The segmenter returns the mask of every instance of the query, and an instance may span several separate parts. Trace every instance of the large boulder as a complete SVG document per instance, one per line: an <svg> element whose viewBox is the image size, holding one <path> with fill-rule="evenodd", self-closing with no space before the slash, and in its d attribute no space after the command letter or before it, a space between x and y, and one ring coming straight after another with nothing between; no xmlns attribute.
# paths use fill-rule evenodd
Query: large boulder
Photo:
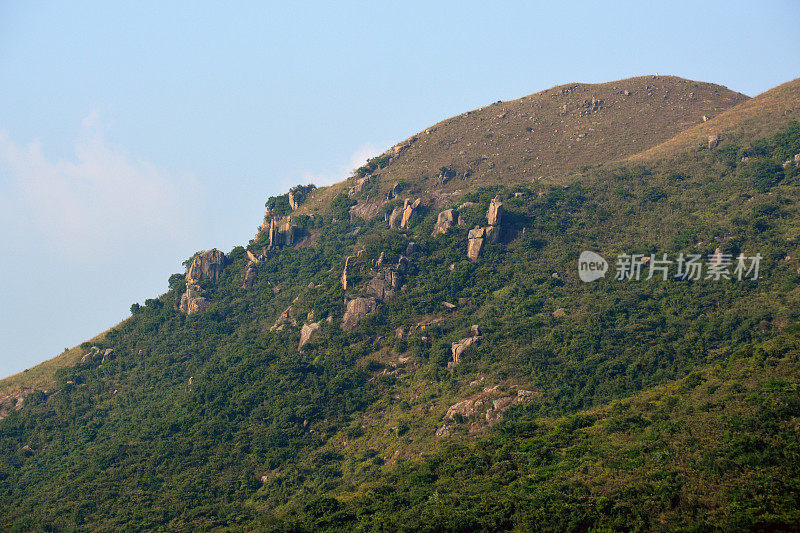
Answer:
<svg viewBox="0 0 800 533"><path fill-rule="evenodd" d="M448 209L441 212L438 216L432 235L435 236L446 233L449 228L458 224L459 218L459 214L457 210L453 209Z"/></svg>
<svg viewBox="0 0 800 533"><path fill-rule="evenodd" d="M319 322L308 324L304 324L301 329L299 342L298 346L298 350L302 351L303 346L307 344L315 335L321 328L321 326Z"/></svg>
<svg viewBox="0 0 800 533"><path fill-rule="evenodd" d="M503 212L502 207L502 203L497 195L491 202L487 214L487 222L489 226L500 226Z"/></svg>
<svg viewBox="0 0 800 533"><path fill-rule="evenodd" d="M467 256L470 261L476 262L479 257L484 245L485 239L485 229L481 227L476 227L468 232L468 247Z"/></svg>
<svg viewBox="0 0 800 533"><path fill-rule="evenodd" d="M378 300L373 297L359 297L347 302L346 309L341 325L341 329L345 331L353 331L360 321L368 314L377 310Z"/></svg>

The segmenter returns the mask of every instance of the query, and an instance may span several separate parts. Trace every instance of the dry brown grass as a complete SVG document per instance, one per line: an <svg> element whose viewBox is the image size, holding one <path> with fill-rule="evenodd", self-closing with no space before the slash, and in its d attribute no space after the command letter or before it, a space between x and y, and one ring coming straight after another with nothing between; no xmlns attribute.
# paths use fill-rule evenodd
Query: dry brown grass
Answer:
<svg viewBox="0 0 800 533"><path fill-rule="evenodd" d="M702 122L703 116L714 117L730 108L748 100L747 96L717 85L669 76L644 76L599 84L574 83L559 86L512 101L496 103L449 118L398 144L405 147L386 167L373 175L379 179L381 196L400 180L413 183L412 193L424 196L441 195L485 185L535 183L540 181L559 183L583 167L591 167L622 160L653 147ZM318 191L297 213L322 212L336 193L347 190L344 182ZM455 179L441 187L435 180L439 167L453 168L462 176L469 172L469 179ZM603 101L592 111L592 99Z"/></svg>
<svg viewBox="0 0 800 533"><path fill-rule="evenodd" d="M86 351L77 346L63 352L55 357L24 371L0 380L0 396L16 390L28 388L47 391L51 389L55 382L55 372L61 368L76 364ZM89 340L89 342L97 343L102 341L109 329Z"/></svg>
<svg viewBox="0 0 800 533"><path fill-rule="evenodd" d="M682 132L668 140L643 152L634 155L628 159L633 162L644 162L678 156L688 151L707 145L708 137L714 134L719 135L721 141L739 143L773 134L784 127L792 120L800 120L800 77L774 88L735 106L704 123L697 125Z"/></svg>

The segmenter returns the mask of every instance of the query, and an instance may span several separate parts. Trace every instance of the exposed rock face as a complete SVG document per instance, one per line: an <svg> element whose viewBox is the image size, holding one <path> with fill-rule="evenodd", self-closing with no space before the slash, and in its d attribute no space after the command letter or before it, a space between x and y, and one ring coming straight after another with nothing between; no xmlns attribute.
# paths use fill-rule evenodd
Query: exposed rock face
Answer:
<svg viewBox="0 0 800 533"><path fill-rule="evenodd" d="M216 249L211 249L198 254L193 260L186 275L186 280L187 284L196 284L205 279L212 281L217 281L223 269L225 256L222 252Z"/></svg>
<svg viewBox="0 0 800 533"><path fill-rule="evenodd" d="M85 363L88 361L90 361L96 357L100 352L99 348L96 346L92 346L88 352L82 356L81 361L81 363Z"/></svg>
<svg viewBox="0 0 800 533"><path fill-rule="evenodd" d="M295 327L298 323L294 317L294 310L291 305L286 308L276 321L274 325L270 329L270 331L279 331L283 329L286 324L290 324Z"/></svg>
<svg viewBox="0 0 800 533"><path fill-rule="evenodd" d="M553 317L555 317L557 318L566 316L566 312L564 308L557 308L553 313Z"/></svg>
<svg viewBox="0 0 800 533"><path fill-rule="evenodd" d="M289 191L288 196L288 200L290 207L292 210L296 210L298 206L298 202L297 199L292 191Z"/></svg>
<svg viewBox="0 0 800 533"><path fill-rule="evenodd" d="M212 304L203 295L203 291L199 285L202 280L217 281L224 267L225 255L220 251L216 249L212 249L197 255L193 260L186 274L186 292L182 295L179 310L187 314L205 311Z"/></svg>
<svg viewBox="0 0 800 533"><path fill-rule="evenodd" d="M403 216L404 208L399 206L396 206L388 217L389 226L392 230L398 227Z"/></svg>
<svg viewBox="0 0 800 533"><path fill-rule="evenodd" d="M346 310L341 325L341 329L345 331L353 331L360 321L368 314L376 310L378 302L376 298L372 297L359 297L347 302Z"/></svg>
<svg viewBox="0 0 800 533"><path fill-rule="evenodd" d="M298 350L302 351L303 346L307 344L315 335L321 328L321 326L319 322L308 324L304 324L301 329Z"/></svg>
<svg viewBox="0 0 800 533"><path fill-rule="evenodd" d="M279 227L274 218L270 220L269 233L269 242L268 249L275 249L284 246L293 246L299 236L299 228L292 224L291 217L290 217Z"/></svg>
<svg viewBox="0 0 800 533"><path fill-rule="evenodd" d="M200 292L187 289L186 293L181 297L180 310L188 315L194 313L206 311L211 306L211 302L204 297L200 295Z"/></svg>
<svg viewBox="0 0 800 533"><path fill-rule="evenodd" d="M721 248L716 248L714 253L711 257L709 263L711 265L712 265L716 266L722 264L723 258L723 252Z"/></svg>
<svg viewBox="0 0 800 533"><path fill-rule="evenodd" d="M457 416L468 418L473 415L484 406L487 401L482 397L464 400L453 405L447 410L444 418L448 420L455 420Z"/></svg>
<svg viewBox="0 0 800 533"><path fill-rule="evenodd" d="M351 198L361 193L366 185L370 182L372 176L365 176L365 177L358 179L353 187L350 188L348 195Z"/></svg>
<svg viewBox="0 0 800 533"><path fill-rule="evenodd" d="M484 244L494 244L499 240L500 234L500 226L502 219L502 203L499 199L499 197L495 197L490 204L487 214L487 218L488 226L484 227L477 226L469 232L468 239L468 249L467 256L470 261L474 262L478 259L483 248Z"/></svg>
<svg viewBox="0 0 800 533"><path fill-rule="evenodd" d="M346 259L341 279L343 290L346 291L348 287L348 271L349 263L353 256L350 256L346 258Z"/></svg>
<svg viewBox="0 0 800 533"><path fill-rule="evenodd" d="M101 363L106 363L104 362L112 360L116 357L114 349L109 348L104 350L103 349Z"/></svg>
<svg viewBox="0 0 800 533"><path fill-rule="evenodd" d="M432 235L433 236L446 233L449 228L458 224L459 218L459 214L457 210L453 209L448 209L441 212L438 217Z"/></svg>
<svg viewBox="0 0 800 533"><path fill-rule="evenodd" d="M450 425L446 424L443 424L442 426L437 429L435 435L438 437L445 437L450 435Z"/></svg>
<svg viewBox="0 0 800 533"><path fill-rule="evenodd" d="M515 392L500 390L500 386L486 387L479 393L458 402L449 407L444 416L444 424L437 431L436 436L446 436L452 433L452 429L456 423L469 422L469 432L475 432L492 425L502 419L503 413L513 406L522 403L528 402L541 395L535 391L520 389Z"/></svg>
<svg viewBox="0 0 800 533"><path fill-rule="evenodd" d="M443 185L445 184L457 175L456 171L448 167L441 167L436 179L438 185Z"/></svg>
<svg viewBox="0 0 800 533"><path fill-rule="evenodd" d="M247 268L244 275L243 283L242 287L245 289L251 288L254 284L257 278L258 271L256 267L251 264Z"/></svg>
<svg viewBox="0 0 800 533"><path fill-rule="evenodd" d="M719 143L719 136L715 134L708 136L708 149L710 150L716 147Z"/></svg>
<svg viewBox="0 0 800 533"><path fill-rule="evenodd" d="M395 183L391 190L387 193L387 200L389 200L393 199L399 195L402 190L402 186L398 183Z"/></svg>
<svg viewBox="0 0 800 533"><path fill-rule="evenodd" d="M448 363L448 366L452 368L460 363L460 360L463 353L468 347L478 343L482 340L482 336L477 335L478 330L476 325L472 327L476 328L472 330L475 334L472 336L464 338L457 342L453 343L451 347L452 355L452 361Z"/></svg>
<svg viewBox="0 0 800 533"><path fill-rule="evenodd" d="M402 284L402 280L400 272L394 268L389 268L382 272L374 273L367 288L367 293L373 296L379 300L385 300L393 295L395 291L399 290Z"/></svg>
<svg viewBox="0 0 800 533"><path fill-rule="evenodd" d="M491 202L487 214L487 222L489 226L498 226L501 224L502 214L502 203L499 198L500 197L495 197Z"/></svg>
<svg viewBox="0 0 800 533"><path fill-rule="evenodd" d="M4 395L0 396L0 421L11 413L11 412L21 410L24 404L25 399L30 393L34 392L35 389L24 387L24 388L16 390Z"/></svg>
<svg viewBox="0 0 800 533"><path fill-rule="evenodd" d="M416 209L420 206L421 202L421 198L417 198L413 203L409 203L406 199L402 214L402 217L400 225L401 228L407 228L409 224L411 218Z"/></svg>
<svg viewBox="0 0 800 533"><path fill-rule="evenodd" d="M481 227L477 227L469 231L468 238L468 247L467 256L470 261L476 262L479 257L484 245L485 239L485 229Z"/></svg>

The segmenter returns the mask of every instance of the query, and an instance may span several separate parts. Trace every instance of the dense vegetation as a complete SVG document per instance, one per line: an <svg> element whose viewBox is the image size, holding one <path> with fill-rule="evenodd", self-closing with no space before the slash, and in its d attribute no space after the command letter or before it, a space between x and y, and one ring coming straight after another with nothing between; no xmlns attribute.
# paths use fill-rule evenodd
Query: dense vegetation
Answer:
<svg viewBox="0 0 800 533"><path fill-rule="evenodd" d="M800 125L793 123L777 134L741 147L729 144L646 166L585 168L571 185L489 186L468 192L455 203L466 223L436 237L430 236L439 211L420 208L406 230L389 229L382 215L366 221L346 216L355 199L339 193L324 217L297 219L313 246L280 248L258 263L256 284L245 290L241 280L249 259L243 246L232 249L220 280L201 285L214 307L188 317L175 310L186 284L181 274L172 275L168 293L132 307L133 316L97 342L117 355L103 364L94 359L60 370L54 392L28 395L25 408L0 422L0 530L263 528L305 530L354 528L402 530L543 529L793 529L800 524L798 344L800 298L798 261L800 169L781 164L800 149ZM615 280L612 275L588 285L577 278L577 254L589 248L611 260L619 254L713 254L717 248L732 256L762 254L760 280ZM488 386L533 389L541 396L511 408L498 425L470 430L479 420L456 420L447 438L435 434L448 407ZM340 329L345 300L362 291L381 252L389 265L408 252L405 286L349 334ZM484 222L489 201L497 195L505 202L501 242L487 246L477 264L466 260L467 229ZM483 339L450 371L451 345L478 323ZM322 319L322 330L301 352L296 348L301 324ZM356 248L365 250L354 261L347 294L339 281L345 260ZM286 195L268 201L276 216L284 215ZM373 159L360 175L366 175L387 162ZM256 253L263 247L263 236L247 245ZM286 309L289 317L279 329L276 321ZM454 311L442 302L460 302Z"/></svg>

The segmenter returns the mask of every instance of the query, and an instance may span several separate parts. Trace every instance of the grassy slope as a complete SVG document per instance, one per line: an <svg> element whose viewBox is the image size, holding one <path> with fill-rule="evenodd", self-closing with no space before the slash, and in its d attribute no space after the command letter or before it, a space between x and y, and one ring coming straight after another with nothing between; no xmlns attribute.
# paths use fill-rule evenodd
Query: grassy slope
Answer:
<svg viewBox="0 0 800 533"><path fill-rule="evenodd" d="M0 399L5 395L13 391L27 388L47 391L52 387L55 381L55 373L58 369L76 364L86 351L78 345L58 355L31 368L0 380ZM110 329L92 338L87 342L94 343L102 342Z"/></svg>
<svg viewBox="0 0 800 533"><path fill-rule="evenodd" d="M738 143L745 139L754 139L772 134L790 121L800 119L800 77L767 91L720 114L706 122L685 130L666 141L630 157L628 161L640 163L656 161L660 159L673 158L683 153L706 146L709 135L719 135L721 140L727 142Z"/></svg>

